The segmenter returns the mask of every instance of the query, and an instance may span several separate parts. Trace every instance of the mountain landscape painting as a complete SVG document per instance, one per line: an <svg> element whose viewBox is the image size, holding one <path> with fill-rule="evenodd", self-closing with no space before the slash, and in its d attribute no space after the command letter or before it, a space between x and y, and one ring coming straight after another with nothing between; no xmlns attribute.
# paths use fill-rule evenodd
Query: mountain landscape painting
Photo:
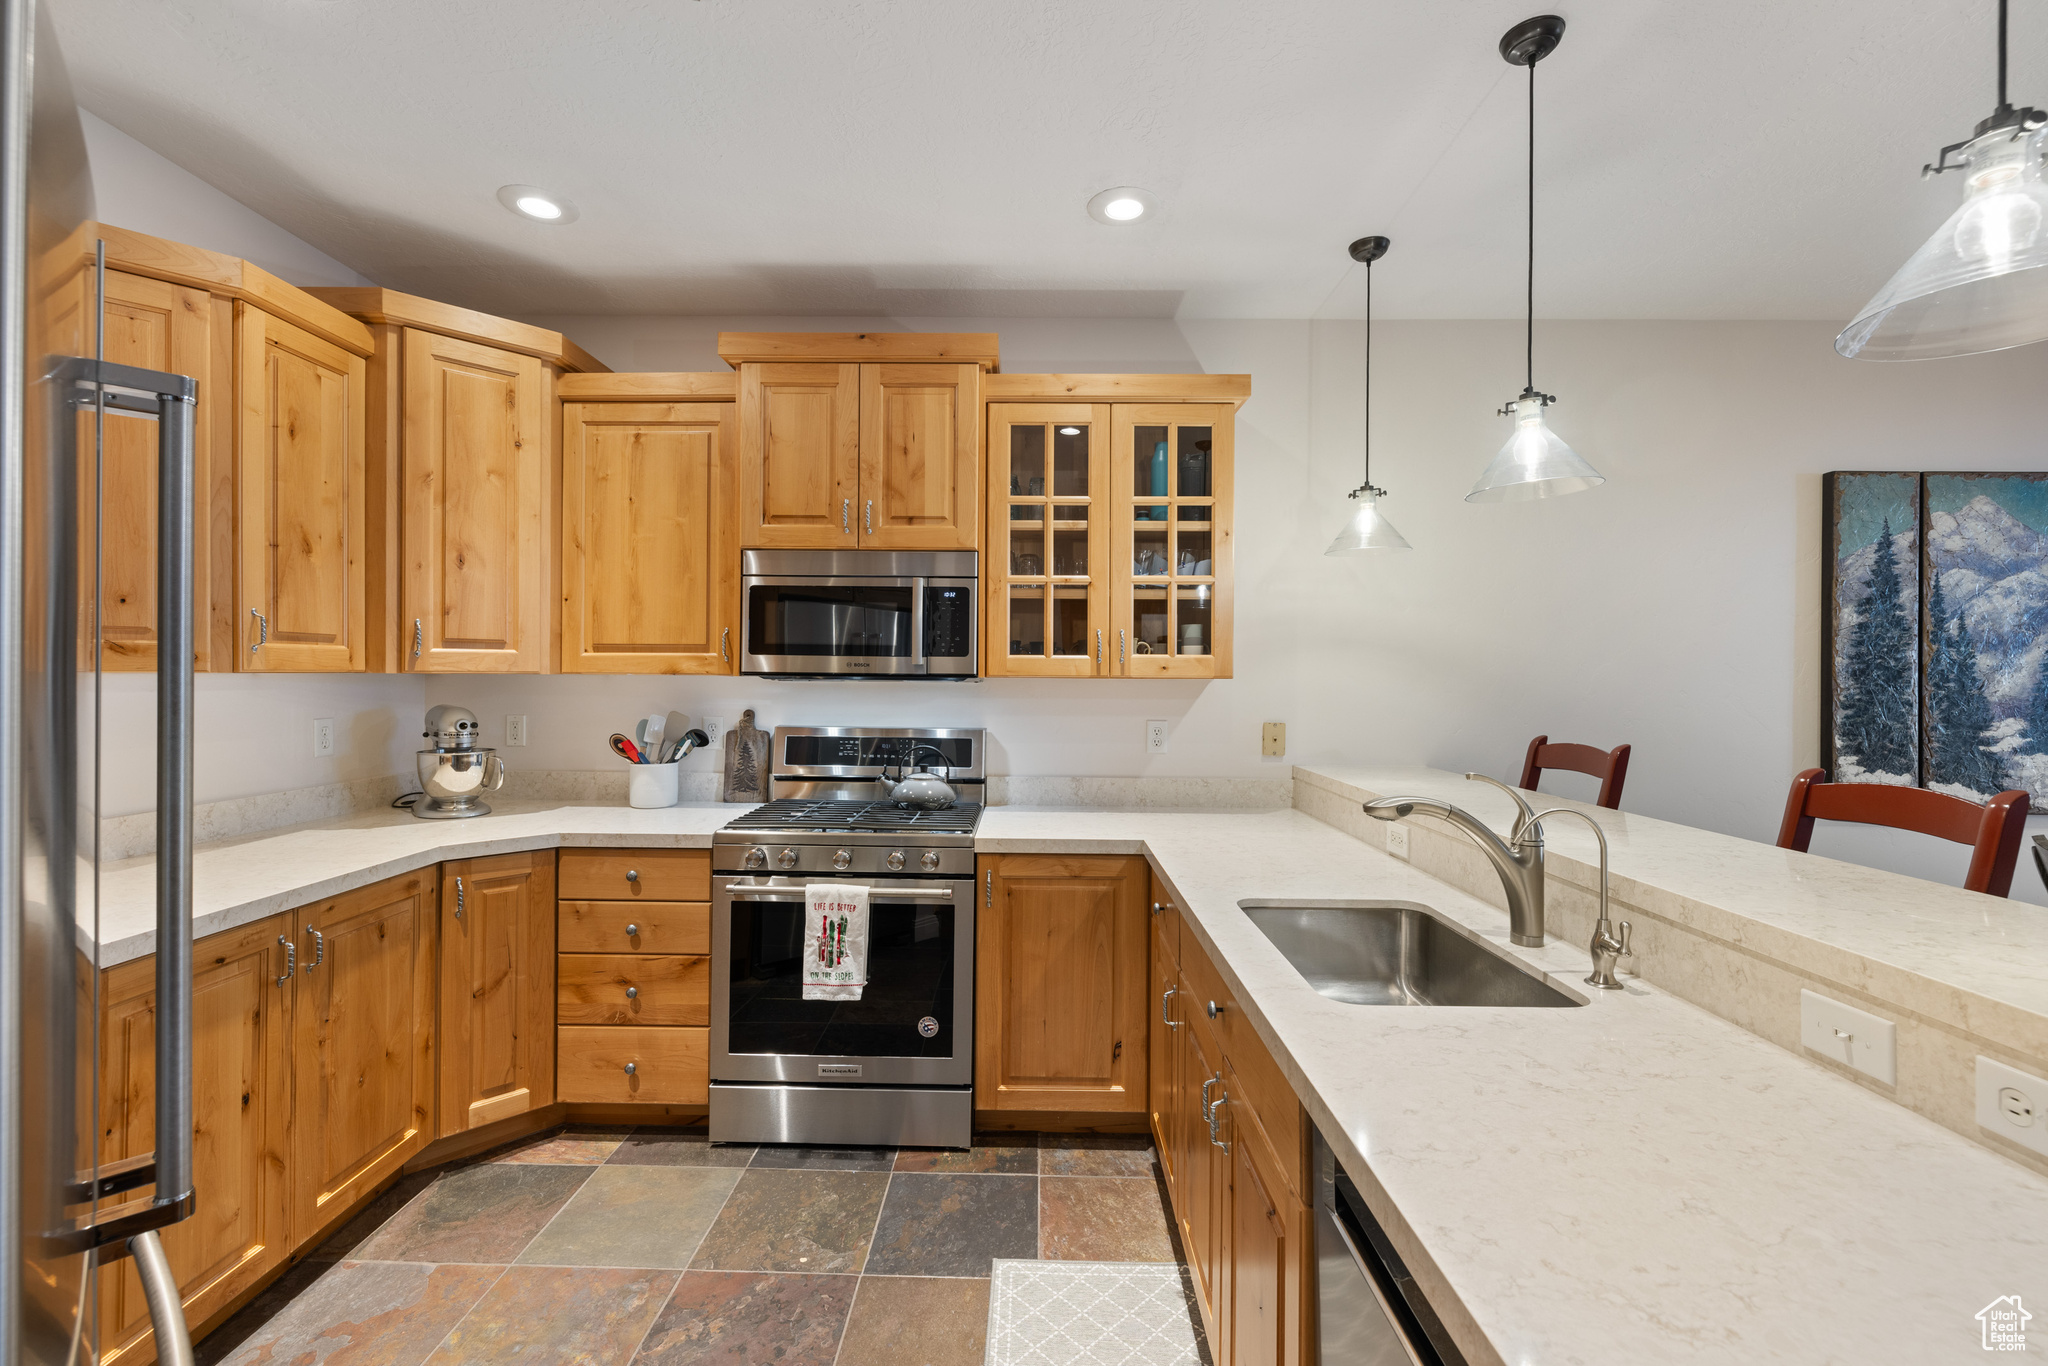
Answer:
<svg viewBox="0 0 2048 1366"><path fill-rule="evenodd" d="M1824 477L1824 551L1827 570L1823 654L1823 763L1834 780L1916 786L1921 782L1920 627L1921 476L1917 473L1833 472Z"/></svg>
<svg viewBox="0 0 2048 1366"><path fill-rule="evenodd" d="M2007 788L2025 790L2036 803L2048 798L2048 534L2048 474L1928 474L1923 475L1925 599L1922 624L1926 643L1923 722L1926 752L1924 786L1981 801Z"/></svg>

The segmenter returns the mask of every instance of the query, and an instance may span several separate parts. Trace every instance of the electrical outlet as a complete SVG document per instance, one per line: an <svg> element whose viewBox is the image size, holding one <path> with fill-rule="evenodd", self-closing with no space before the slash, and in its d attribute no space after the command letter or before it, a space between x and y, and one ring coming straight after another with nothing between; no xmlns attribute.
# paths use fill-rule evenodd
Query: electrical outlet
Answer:
<svg viewBox="0 0 2048 1366"><path fill-rule="evenodd" d="M1801 1045L1821 1056L1846 1065L1886 1085L1896 1085L1896 1028L1894 1022L1803 988L1801 994Z"/></svg>
<svg viewBox="0 0 2048 1366"><path fill-rule="evenodd" d="M1409 829L1403 824L1394 822L1385 824L1386 850L1389 854L1404 860L1409 859Z"/></svg>
<svg viewBox="0 0 2048 1366"><path fill-rule="evenodd" d="M725 717L705 717L698 720L696 728L702 730L708 741L707 748L718 743L726 725Z"/></svg>
<svg viewBox="0 0 2048 1366"><path fill-rule="evenodd" d="M1150 754L1165 754L1168 750L1168 723L1163 720L1151 720L1146 723L1146 749Z"/></svg>
<svg viewBox="0 0 2048 1366"><path fill-rule="evenodd" d="M313 721L313 757L331 757L335 750L335 734L336 724L334 718L320 718Z"/></svg>
<svg viewBox="0 0 2048 1366"><path fill-rule="evenodd" d="M504 744L508 747L518 747L528 745L528 717L524 714L507 714L505 718L505 735Z"/></svg>
<svg viewBox="0 0 2048 1366"><path fill-rule="evenodd" d="M1976 1058L1976 1121L1983 1129L2048 1157L2048 1081L1978 1054Z"/></svg>
<svg viewBox="0 0 2048 1366"><path fill-rule="evenodd" d="M1286 752L1286 722L1266 722L1262 728L1262 755L1269 757L1283 757Z"/></svg>

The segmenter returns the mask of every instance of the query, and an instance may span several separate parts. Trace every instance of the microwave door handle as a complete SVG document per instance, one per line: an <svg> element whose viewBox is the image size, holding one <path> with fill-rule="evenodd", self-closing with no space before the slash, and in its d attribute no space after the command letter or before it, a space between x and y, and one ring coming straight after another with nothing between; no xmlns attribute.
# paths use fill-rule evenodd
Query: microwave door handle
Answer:
<svg viewBox="0 0 2048 1366"><path fill-rule="evenodd" d="M925 596L927 580L921 576L911 579L912 589L911 609L912 673L923 674L928 671L925 636Z"/></svg>

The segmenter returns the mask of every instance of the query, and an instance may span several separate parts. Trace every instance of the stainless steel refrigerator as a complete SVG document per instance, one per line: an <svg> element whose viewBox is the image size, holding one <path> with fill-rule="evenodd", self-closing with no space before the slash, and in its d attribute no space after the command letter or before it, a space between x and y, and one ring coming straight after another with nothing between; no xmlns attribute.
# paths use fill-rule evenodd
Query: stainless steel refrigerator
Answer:
<svg viewBox="0 0 2048 1366"><path fill-rule="evenodd" d="M188 1217L206 1193L192 1190L190 850L194 380L103 363L104 259L92 234L92 185L77 109L50 25L33 0L0 0L0 1164L0 1364L66 1366L98 1360L96 1275L116 1258L134 1257L150 1307L160 1361L188 1363L192 1349L157 1230ZM100 1162L98 942L100 728L99 451L107 423L157 424L157 537L156 844L155 1152L114 1163Z"/></svg>

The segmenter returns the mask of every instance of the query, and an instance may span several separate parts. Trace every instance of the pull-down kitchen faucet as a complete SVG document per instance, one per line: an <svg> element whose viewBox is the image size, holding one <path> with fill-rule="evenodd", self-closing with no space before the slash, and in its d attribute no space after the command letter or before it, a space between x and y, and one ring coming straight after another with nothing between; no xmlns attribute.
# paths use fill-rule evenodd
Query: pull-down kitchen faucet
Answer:
<svg viewBox="0 0 2048 1366"><path fill-rule="evenodd" d="M1489 783L1507 793L1519 810L1509 841L1503 842L1487 825L1462 809L1439 800L1422 797L1388 797L1365 804L1363 810L1374 818L1392 822L1418 812L1436 817L1462 830L1479 846L1501 877L1508 903L1511 943L1536 948L1544 944L1544 880L1542 831L1532 807L1514 789L1481 773L1466 773L1466 779Z"/></svg>

